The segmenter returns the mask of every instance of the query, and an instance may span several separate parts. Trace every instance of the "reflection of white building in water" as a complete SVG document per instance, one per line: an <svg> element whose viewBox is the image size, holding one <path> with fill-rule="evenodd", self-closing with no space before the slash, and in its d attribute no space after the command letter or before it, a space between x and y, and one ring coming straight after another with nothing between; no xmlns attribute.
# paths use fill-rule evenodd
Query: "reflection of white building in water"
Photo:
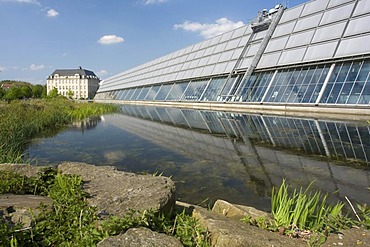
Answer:
<svg viewBox="0 0 370 247"><path fill-rule="evenodd" d="M114 100L114 102L156 103L165 102L170 105L191 106L195 102L199 102L199 106L217 109L241 110L252 108L280 109L281 105L290 106L284 110L293 110L338 113L338 106L341 113L346 112L354 114L370 114L370 0L313 0L292 8L286 9L280 6L259 15L256 20L245 26L174 52L111 77L103 81L94 100Z"/></svg>
<svg viewBox="0 0 370 247"><path fill-rule="evenodd" d="M349 123L342 123L311 119L280 117L256 115L246 115L199 111L169 108L123 106L124 115L105 116L108 118L115 118L112 122L118 127L151 141L168 149L197 160L209 160L218 177L233 176L237 179L242 178L247 186L252 186L254 191L263 197L269 196L272 186L278 186L284 177L293 186L306 186L315 179L313 188L330 193L340 190L336 197L342 199L347 196L357 202L370 203L368 187L370 183L370 170L360 169L331 162L324 156L358 161L365 167L370 164L370 126L366 125L360 126ZM202 179L207 179L206 173Z"/></svg>

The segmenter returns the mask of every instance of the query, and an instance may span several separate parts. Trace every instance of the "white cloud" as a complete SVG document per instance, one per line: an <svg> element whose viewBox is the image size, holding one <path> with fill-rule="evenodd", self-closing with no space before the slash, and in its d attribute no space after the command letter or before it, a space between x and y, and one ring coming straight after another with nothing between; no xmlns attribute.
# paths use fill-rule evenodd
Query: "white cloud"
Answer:
<svg viewBox="0 0 370 247"><path fill-rule="evenodd" d="M59 15L59 11L58 13L57 11L53 9L49 9L47 12L47 16L50 17L55 17Z"/></svg>
<svg viewBox="0 0 370 247"><path fill-rule="evenodd" d="M41 65L31 64L29 68L29 69L34 71L39 70L41 70L45 68L46 66L45 65Z"/></svg>
<svg viewBox="0 0 370 247"><path fill-rule="evenodd" d="M3 72L11 70L18 70L19 68L19 66L13 66L7 67L0 65L0 72Z"/></svg>
<svg viewBox="0 0 370 247"><path fill-rule="evenodd" d="M99 71L96 73L100 76L103 76L108 74L108 71L104 69Z"/></svg>
<svg viewBox="0 0 370 247"><path fill-rule="evenodd" d="M144 4L147 5L151 4L155 4L167 2L167 0L144 0Z"/></svg>
<svg viewBox="0 0 370 247"><path fill-rule="evenodd" d="M182 29L186 31L194 32L198 33L203 37L208 39L214 37L218 35L245 25L242 21L235 22L231 21L226 18L221 18L217 20L216 21L216 22L212 24L206 23L203 24L196 22L185 21L183 24L176 24L174 25L174 29Z"/></svg>
<svg viewBox="0 0 370 247"><path fill-rule="evenodd" d="M35 4L41 6L41 3L39 1L35 0L0 0L0 2L9 2L22 3L31 4Z"/></svg>
<svg viewBox="0 0 370 247"><path fill-rule="evenodd" d="M108 45L124 42L124 39L121 37L114 35L104 35L106 36L102 36L98 41L100 44L104 45Z"/></svg>

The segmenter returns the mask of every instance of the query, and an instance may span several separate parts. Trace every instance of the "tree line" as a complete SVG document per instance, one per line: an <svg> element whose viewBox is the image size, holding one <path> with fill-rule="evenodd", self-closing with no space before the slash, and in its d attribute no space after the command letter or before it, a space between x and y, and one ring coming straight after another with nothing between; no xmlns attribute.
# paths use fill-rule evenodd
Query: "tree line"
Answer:
<svg viewBox="0 0 370 247"><path fill-rule="evenodd" d="M6 80L0 82L0 100L14 100L21 99L40 98L44 98L47 96L47 92L46 85L44 85L36 84L36 85L26 82L16 81Z"/></svg>

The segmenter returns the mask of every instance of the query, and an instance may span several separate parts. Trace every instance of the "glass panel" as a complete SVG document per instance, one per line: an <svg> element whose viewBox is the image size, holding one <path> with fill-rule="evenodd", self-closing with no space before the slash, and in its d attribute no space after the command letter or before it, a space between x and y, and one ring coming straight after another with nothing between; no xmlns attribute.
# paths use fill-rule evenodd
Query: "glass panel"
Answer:
<svg viewBox="0 0 370 247"><path fill-rule="evenodd" d="M301 68L297 68L292 75L288 87L286 91L286 102L291 103L296 103L295 101L297 97L297 83L304 78L306 71Z"/></svg>
<svg viewBox="0 0 370 247"><path fill-rule="evenodd" d="M190 82L181 82L183 83L178 83L174 84L172 88L167 97L167 100L180 100L189 83Z"/></svg>
<svg viewBox="0 0 370 247"><path fill-rule="evenodd" d="M286 90L288 84L292 76L292 71L285 71L287 70L279 72L278 73L275 78L276 78L272 84L268 93L267 94L265 101L270 102L280 102L283 97Z"/></svg>
<svg viewBox="0 0 370 247"><path fill-rule="evenodd" d="M156 100L165 100L167 96L173 85L174 84L165 84L167 85L162 85L162 86L157 95L155 99Z"/></svg>
<svg viewBox="0 0 370 247"><path fill-rule="evenodd" d="M353 104L362 103L361 100L361 93L365 85L365 82L355 82L351 94L348 99L347 103L349 104ZM359 101L360 99L360 102L357 101Z"/></svg>
<svg viewBox="0 0 370 247"><path fill-rule="evenodd" d="M340 93L338 99L337 103L346 104L348 99L349 99L349 95L354 83L353 82L351 83L344 83L344 84Z"/></svg>
<svg viewBox="0 0 370 247"><path fill-rule="evenodd" d="M274 72L270 71L271 72L264 72L260 73L253 84L247 83L247 85L252 86L248 89L247 89L246 93L243 97L243 101L256 102L260 102L270 82L272 76Z"/></svg>
<svg viewBox="0 0 370 247"><path fill-rule="evenodd" d="M137 100L144 100L146 96L149 91L149 89L152 87L144 87L138 97Z"/></svg>
<svg viewBox="0 0 370 247"><path fill-rule="evenodd" d="M321 103L333 103L337 101L338 94L341 89L341 86L336 86L334 89L335 82L339 80L344 81L345 78L348 72L349 66L350 65L343 67L343 63L339 64L336 64L334 69L332 73L326 88L325 89L323 96L321 100ZM334 90L333 94L332 90Z"/></svg>
<svg viewBox="0 0 370 247"><path fill-rule="evenodd" d="M370 65L369 61L356 61L354 62L349 62L337 64L326 89L323 96L322 103L352 104L368 104L368 96L363 94L370 94L366 89L366 85L365 81L368 80L369 73L370 69Z"/></svg>
<svg viewBox="0 0 370 247"><path fill-rule="evenodd" d="M142 90L142 88L137 88L137 89L134 93L131 98L131 100L136 100L138 96Z"/></svg>
<svg viewBox="0 0 370 247"><path fill-rule="evenodd" d="M149 91L146 97L145 96L145 100L153 100L157 94L157 93L159 90L161 85L155 85L157 86L153 86Z"/></svg>
<svg viewBox="0 0 370 247"><path fill-rule="evenodd" d="M360 99L359 104L365 104L370 105L370 82L369 80L367 81Z"/></svg>
<svg viewBox="0 0 370 247"><path fill-rule="evenodd" d="M113 91L113 100L115 100L118 94L118 91Z"/></svg>
<svg viewBox="0 0 370 247"><path fill-rule="evenodd" d="M245 101L250 102L252 97L252 93L254 84L255 84L257 79L259 75L262 75L262 73L255 73L257 74L252 74L248 80L244 80L242 84L244 84L244 86L242 86L243 90L242 88L241 94L243 101Z"/></svg>
<svg viewBox="0 0 370 247"><path fill-rule="evenodd" d="M120 100L124 100L124 99L126 96L128 92L128 90L126 89L124 90L123 91L123 92L120 97Z"/></svg>
<svg viewBox="0 0 370 247"><path fill-rule="evenodd" d="M230 93L232 87L235 81L235 79L238 77L232 77L227 80L225 85L220 94L222 98L222 96L228 96ZM243 77L241 74L240 77Z"/></svg>
<svg viewBox="0 0 370 247"><path fill-rule="evenodd" d="M359 74L358 75L357 81L366 81L369 75L370 69L370 61L365 61L363 64L362 68Z"/></svg>
<svg viewBox="0 0 370 247"><path fill-rule="evenodd" d="M341 83L334 83L331 91L328 97L327 103L333 103L337 102L339 96L339 92L340 92L342 88L344 83L343 82ZM340 101L342 100L339 100L338 104L339 103L344 103Z"/></svg>
<svg viewBox="0 0 370 247"><path fill-rule="evenodd" d="M139 90L137 88L133 88L132 91L131 95L128 97L127 96L127 100L132 100L132 99L135 95L135 93Z"/></svg>
<svg viewBox="0 0 370 247"><path fill-rule="evenodd" d="M313 75L315 71L315 67L311 68L304 69L308 71L307 72L303 80L299 82L302 84L299 87L297 95L296 100L298 103L307 103L306 101L308 100L303 97L308 89L308 85L309 85L312 79Z"/></svg>
<svg viewBox="0 0 370 247"><path fill-rule="evenodd" d="M202 98L201 101L216 101L225 83L227 78L223 77L224 78L216 78L212 79Z"/></svg>
<svg viewBox="0 0 370 247"><path fill-rule="evenodd" d="M370 85L369 79L370 65L370 61L364 61L364 62L360 71L358 74L356 82L354 85L353 89L349 98L348 103L353 104L351 103L356 104L356 103L361 104L369 104L370 102Z"/></svg>
<svg viewBox="0 0 370 247"><path fill-rule="evenodd" d="M129 89L129 91L126 96L125 99L125 100L129 100L134 92L135 89Z"/></svg>
<svg viewBox="0 0 370 247"><path fill-rule="evenodd" d="M300 103L314 103L319 93L328 70L324 65L319 67L315 66L311 67L299 69L288 69L278 72L273 83L270 89L266 95L265 101L270 102Z"/></svg>
<svg viewBox="0 0 370 247"><path fill-rule="evenodd" d="M199 99L203 92L209 80L201 80L197 81L191 81L184 95L183 100L194 101L200 100Z"/></svg>
<svg viewBox="0 0 370 247"><path fill-rule="evenodd" d="M291 83L292 85L292 77L294 82L295 78L293 76L295 73L294 69L288 69L290 70L286 70L283 77L281 77L282 81L279 82L279 94L273 98L270 99L274 101L275 102L285 102L289 99L288 96L290 95L292 88ZM266 96L266 100L267 102L267 98ZM270 91L269 94L271 91L270 89Z"/></svg>
<svg viewBox="0 0 370 247"><path fill-rule="evenodd" d="M122 90L118 91L118 93L116 99L119 100L120 100L122 95L124 91L125 90Z"/></svg>
<svg viewBox="0 0 370 247"><path fill-rule="evenodd" d="M309 102L311 103L315 103L320 92L322 88L324 82L327 76L329 69L329 68L325 66L326 67L320 68L318 68L315 73L311 82L314 86Z"/></svg>

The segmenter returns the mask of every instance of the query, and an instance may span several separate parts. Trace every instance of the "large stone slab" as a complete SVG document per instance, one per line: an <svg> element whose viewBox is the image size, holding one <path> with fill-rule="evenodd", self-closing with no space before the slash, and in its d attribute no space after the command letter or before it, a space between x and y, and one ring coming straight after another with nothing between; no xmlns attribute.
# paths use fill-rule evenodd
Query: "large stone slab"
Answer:
<svg viewBox="0 0 370 247"><path fill-rule="evenodd" d="M269 213L256 209L257 208L242 205L234 204L228 202L223 200L217 200L214 205L212 209L212 212L220 214L225 216L231 219L238 221L247 216L249 216L253 219L256 220L260 217L261 217L267 220L271 220L274 218Z"/></svg>
<svg viewBox="0 0 370 247"><path fill-rule="evenodd" d="M42 204L46 206L51 209L52 204L52 200L48 197L32 195L20 195L6 194L2 194L0 197L0 216L8 221L10 225L19 224L23 224L24 227L28 227L31 225L33 218L38 216L41 211L39 207Z"/></svg>
<svg viewBox="0 0 370 247"><path fill-rule="evenodd" d="M6 171L13 172L29 177L34 177L44 168L46 168L46 166L34 166L26 164L17 164L3 163L5 164L0 164L0 171Z"/></svg>
<svg viewBox="0 0 370 247"><path fill-rule="evenodd" d="M154 232L149 229L141 227L142 228L132 228L127 231L123 234L107 238L98 243L97 247L181 247L183 246L179 240L174 237L169 236L160 233Z"/></svg>
<svg viewBox="0 0 370 247"><path fill-rule="evenodd" d="M242 222L233 220L223 215L213 212L201 207L181 202L176 202L177 206L185 207L188 211L192 210L192 216L198 220L202 227L208 230L209 234L209 238L211 246L218 247L243 247L247 246L260 247L303 247L307 246L303 240L290 238L286 236L282 236L277 233L275 233L242 223Z"/></svg>
<svg viewBox="0 0 370 247"><path fill-rule="evenodd" d="M83 190L91 196L87 199L91 205L96 206L99 212L106 213L118 216L124 216L129 209L138 210L136 211L152 210L156 212L169 210L175 205L175 184L170 178L164 177L157 177L150 175L138 175L133 173L118 171L115 167L109 166L96 166L83 163L69 163L63 163L58 166L58 170L65 174L73 174L80 175L84 181Z"/></svg>

